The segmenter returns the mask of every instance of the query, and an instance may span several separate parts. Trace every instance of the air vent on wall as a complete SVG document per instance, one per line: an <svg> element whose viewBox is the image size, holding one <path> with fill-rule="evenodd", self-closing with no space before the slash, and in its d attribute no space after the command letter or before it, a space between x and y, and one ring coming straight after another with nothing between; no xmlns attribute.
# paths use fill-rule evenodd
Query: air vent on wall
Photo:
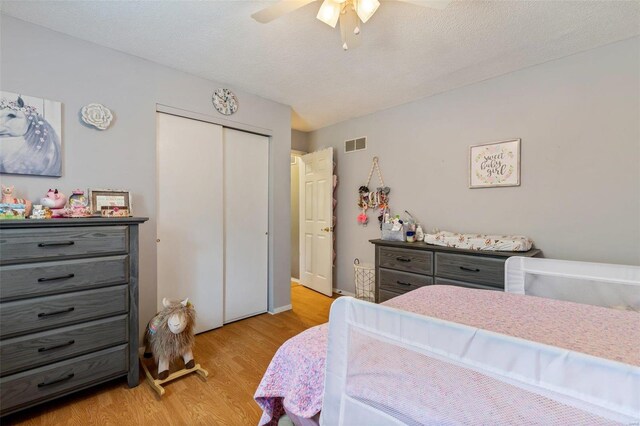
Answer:
<svg viewBox="0 0 640 426"><path fill-rule="evenodd" d="M362 138L358 138L350 140L346 140L345 143L345 151L346 153L353 152L366 149L366 137L360 137Z"/></svg>

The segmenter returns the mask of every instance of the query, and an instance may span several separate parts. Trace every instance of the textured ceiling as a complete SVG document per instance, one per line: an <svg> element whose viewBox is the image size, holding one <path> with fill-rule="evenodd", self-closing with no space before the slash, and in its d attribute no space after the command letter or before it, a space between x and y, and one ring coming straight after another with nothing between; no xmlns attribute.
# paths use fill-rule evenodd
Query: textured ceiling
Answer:
<svg viewBox="0 0 640 426"><path fill-rule="evenodd" d="M268 24L258 24L249 15L271 3L264 1L64 1L1 1L3 13L40 25L247 91L292 106L292 127L307 131L410 101L640 34L640 1L457 1L441 12L395 1L384 1L374 16L363 28L361 47L345 52L341 50L340 33L315 19L320 2L313 3Z"/></svg>

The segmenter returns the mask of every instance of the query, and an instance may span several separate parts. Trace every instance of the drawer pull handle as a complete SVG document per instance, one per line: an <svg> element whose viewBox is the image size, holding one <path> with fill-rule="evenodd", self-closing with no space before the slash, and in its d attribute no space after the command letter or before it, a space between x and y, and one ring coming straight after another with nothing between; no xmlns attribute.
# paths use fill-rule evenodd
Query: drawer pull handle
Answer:
<svg viewBox="0 0 640 426"><path fill-rule="evenodd" d="M74 311L75 308L73 307L69 307L69 308L57 311L45 313L40 313L39 312L38 317L45 317L57 315L67 313Z"/></svg>
<svg viewBox="0 0 640 426"><path fill-rule="evenodd" d="M70 340L70 341L56 345L47 347L43 347L38 349L38 352L45 352L51 350L60 348L64 347L69 346L75 343L75 340Z"/></svg>
<svg viewBox="0 0 640 426"><path fill-rule="evenodd" d="M402 262L411 262L411 259L410 258L400 257L396 257L396 260Z"/></svg>
<svg viewBox="0 0 640 426"><path fill-rule="evenodd" d="M460 266L460 269L464 271L473 272L480 272L480 269L475 268L475 269L462 266Z"/></svg>
<svg viewBox="0 0 640 426"><path fill-rule="evenodd" d="M43 382L38 384L38 387L43 387L56 384L70 379L74 377L74 373L71 373L66 376L58 379L47 382Z"/></svg>
<svg viewBox="0 0 640 426"><path fill-rule="evenodd" d="M52 277L48 278L40 278L36 281L41 282L46 282L62 280L73 278L75 277L75 274L71 273L63 276Z"/></svg>
<svg viewBox="0 0 640 426"><path fill-rule="evenodd" d="M409 286L413 285L410 283L404 282L397 280L399 281L396 281L397 284L405 286Z"/></svg>
<svg viewBox="0 0 640 426"><path fill-rule="evenodd" d="M75 244L75 242L73 241L67 241L63 242L56 242L44 243L40 243L39 242L38 247L44 247L63 246L70 246Z"/></svg>

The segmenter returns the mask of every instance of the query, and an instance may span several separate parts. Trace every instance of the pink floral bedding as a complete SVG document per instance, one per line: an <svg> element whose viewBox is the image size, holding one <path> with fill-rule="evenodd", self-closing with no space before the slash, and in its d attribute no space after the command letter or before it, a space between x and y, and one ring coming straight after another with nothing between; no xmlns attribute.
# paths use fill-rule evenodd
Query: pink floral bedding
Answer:
<svg viewBox="0 0 640 426"><path fill-rule="evenodd" d="M640 366L640 315L636 313L535 297L481 290L474 290L450 286L427 286L387 301L384 305L517 337L634 365ZM284 413L284 409L302 418L311 418L321 410L322 402L328 325L324 324L305 331L285 342L275 355L256 392L254 398L264 412L259 425L277 424L277 419Z"/></svg>

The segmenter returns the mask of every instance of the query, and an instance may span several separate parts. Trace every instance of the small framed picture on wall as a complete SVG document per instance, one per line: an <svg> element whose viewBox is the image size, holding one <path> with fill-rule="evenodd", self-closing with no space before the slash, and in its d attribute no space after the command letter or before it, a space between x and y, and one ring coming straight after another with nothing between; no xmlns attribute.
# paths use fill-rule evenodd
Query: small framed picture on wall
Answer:
<svg viewBox="0 0 640 426"><path fill-rule="evenodd" d="M469 175L469 188L482 188L495 187L516 186L520 186L520 139L511 140L471 146L469 153L470 166Z"/></svg>
<svg viewBox="0 0 640 426"><path fill-rule="evenodd" d="M125 190L101 189L89 189L89 195L91 203L91 210L93 214L102 214L102 211L106 209L123 210L127 210L128 215L132 215L131 198L130 192Z"/></svg>

